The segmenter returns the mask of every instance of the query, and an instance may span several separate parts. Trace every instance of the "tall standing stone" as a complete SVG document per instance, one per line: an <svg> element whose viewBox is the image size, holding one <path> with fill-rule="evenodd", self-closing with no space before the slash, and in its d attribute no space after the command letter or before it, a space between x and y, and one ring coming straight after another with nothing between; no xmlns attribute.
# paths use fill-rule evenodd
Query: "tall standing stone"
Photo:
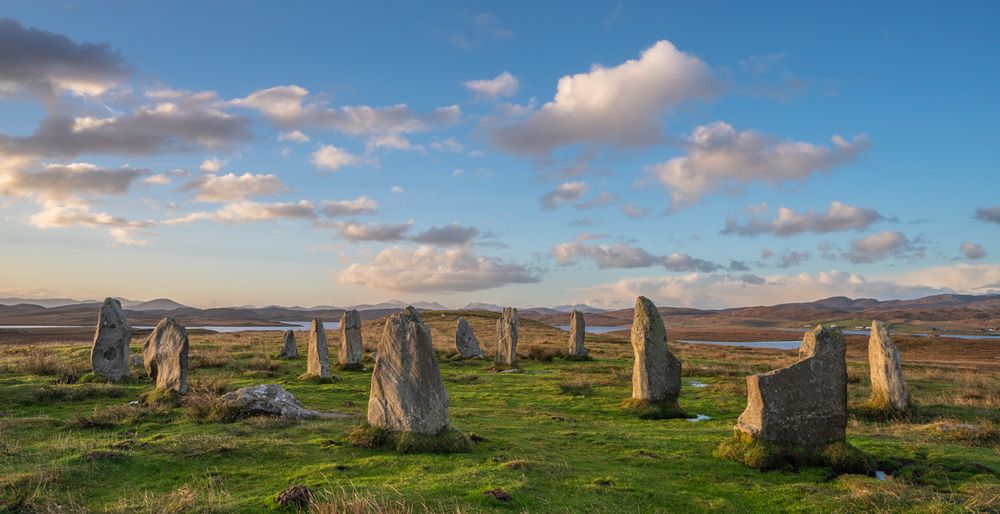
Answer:
<svg viewBox="0 0 1000 514"><path fill-rule="evenodd" d="M356 310L350 310L344 312L341 318L339 330L341 341L338 354L340 366L360 366L363 358L363 350L360 313Z"/></svg>
<svg viewBox="0 0 1000 514"><path fill-rule="evenodd" d="M846 345L840 329L818 327L805 334L799 352L801 360L784 368L747 377L748 398L747 407L738 419L736 429L764 441L795 444L814 448L845 439L847 419L847 396Z"/></svg>
<svg viewBox="0 0 1000 514"><path fill-rule="evenodd" d="M326 335L322 320L317 319L313 319L311 328L307 356L307 370L306 374L321 378L328 378L331 376L329 364L328 347Z"/></svg>
<svg viewBox="0 0 1000 514"><path fill-rule="evenodd" d="M633 323L631 329L631 342L634 354L634 359L632 379L633 389L632 398L670 407L676 407L681 388L681 363L667 348L667 338L664 323L655 305L645 297L639 296L635 302Z"/></svg>
<svg viewBox="0 0 1000 514"><path fill-rule="evenodd" d="M106 298L101 307L93 340L91 355L92 370L97 375L113 381L118 381L132 375L129 360L130 351L129 346L132 335L132 330L119 301L113 298Z"/></svg>
<svg viewBox="0 0 1000 514"><path fill-rule="evenodd" d="M868 350L871 384L871 403L891 410L904 411L908 409L910 401L908 388L903 377L898 351L892 340L887 327L884 323L876 320L872 322Z"/></svg>
<svg viewBox="0 0 1000 514"><path fill-rule="evenodd" d="M189 342L186 329L171 318L163 318L143 343L143 363L149 377L154 381L156 388L173 390L181 394L187 394L188 356Z"/></svg>
<svg viewBox="0 0 1000 514"><path fill-rule="evenodd" d="M456 349L462 358L482 358L483 354L480 346L478 340L469 326L468 322L464 317L460 317L457 322L456 335Z"/></svg>
<svg viewBox="0 0 1000 514"><path fill-rule="evenodd" d="M512 307L505 307L503 310L497 323L497 342L495 360L495 364L499 366L513 367L516 366L516 347L519 335L519 319L517 309Z"/></svg>
<svg viewBox="0 0 1000 514"><path fill-rule="evenodd" d="M291 329L284 332L284 343L281 351L279 354L279 358L296 358L299 356L294 333Z"/></svg>
<svg viewBox="0 0 1000 514"><path fill-rule="evenodd" d="M430 329L424 325L414 307L408 307L402 311L389 316L384 326L373 371L367 417L369 424L397 432L411 432L425 434L436 434L449 427L448 412L449 398L444 386L433 347Z"/></svg>
<svg viewBox="0 0 1000 514"><path fill-rule="evenodd" d="M585 319L583 313L574 309L571 313L568 352L570 356L579 357L585 357L588 353L585 344Z"/></svg>

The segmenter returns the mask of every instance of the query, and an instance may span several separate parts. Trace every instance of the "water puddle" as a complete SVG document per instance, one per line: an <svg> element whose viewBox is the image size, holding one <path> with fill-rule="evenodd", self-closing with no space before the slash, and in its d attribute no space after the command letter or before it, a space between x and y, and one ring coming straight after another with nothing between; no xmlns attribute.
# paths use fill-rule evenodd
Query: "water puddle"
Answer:
<svg viewBox="0 0 1000 514"><path fill-rule="evenodd" d="M888 476L885 471L879 470L878 469L875 473L875 478L876 478L880 481L885 481L889 477Z"/></svg>
<svg viewBox="0 0 1000 514"><path fill-rule="evenodd" d="M702 388L707 387L707 384L703 383L699 381L690 381L689 386L697 388Z"/></svg>
<svg viewBox="0 0 1000 514"><path fill-rule="evenodd" d="M711 420L712 418L710 416L702 414L698 414L694 417L685 419L689 422L694 423L707 420Z"/></svg>

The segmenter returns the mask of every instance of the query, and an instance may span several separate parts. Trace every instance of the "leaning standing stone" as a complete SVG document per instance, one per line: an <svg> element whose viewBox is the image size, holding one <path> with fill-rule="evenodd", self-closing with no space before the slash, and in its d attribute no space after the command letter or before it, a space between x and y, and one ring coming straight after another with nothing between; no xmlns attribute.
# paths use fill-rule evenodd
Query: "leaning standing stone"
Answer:
<svg viewBox="0 0 1000 514"><path fill-rule="evenodd" d="M633 323L631 329L631 342L634 354L632 381L633 386L632 399L627 403L635 407L652 408L658 412L650 417L673 417L682 415L678 403L681 386L681 363L667 348L667 338L664 323L655 305L649 299L639 296L635 302Z"/></svg>
<svg viewBox="0 0 1000 514"><path fill-rule="evenodd" d="M448 398L432 344L431 331L424 325L414 307L408 307L401 312L390 315L385 323L373 371L367 417L371 425L395 432L410 432L422 434L436 434L448 428Z"/></svg>
<svg viewBox="0 0 1000 514"><path fill-rule="evenodd" d="M342 367L360 367L363 357L363 351L360 313L356 310L344 311L341 317L339 331L340 331L341 343L338 354L339 362Z"/></svg>
<svg viewBox="0 0 1000 514"><path fill-rule="evenodd" d="M871 384L871 395L870 402L873 406L887 410L904 411L909 408L909 392L903 376L898 351L892 340L887 327L884 323L876 320L872 323L868 349Z"/></svg>
<svg viewBox="0 0 1000 514"><path fill-rule="evenodd" d="M499 366L512 367L516 366L516 346L518 341L519 331L519 319L517 309L512 307L505 307L503 310L497 323L497 343L495 360L495 364Z"/></svg>
<svg viewBox="0 0 1000 514"><path fill-rule="evenodd" d="M279 358L298 358L298 353L297 346L293 330L287 330L284 334L284 343L281 351L279 354Z"/></svg>
<svg viewBox="0 0 1000 514"><path fill-rule="evenodd" d="M189 343L186 329L171 318L164 318L157 325L152 332L143 343L143 363L148 375L154 382L157 389L169 389L181 394L187 394L188 354Z"/></svg>
<svg viewBox="0 0 1000 514"><path fill-rule="evenodd" d="M129 364L129 345L132 335L132 330L119 301L112 298L106 298L101 307L93 340L93 345L91 355L91 363L94 374L113 381L118 381L131 375L131 370Z"/></svg>
<svg viewBox="0 0 1000 514"><path fill-rule="evenodd" d="M588 353L585 347L585 321L584 314L574 309L571 313L569 343L568 352L570 356L577 357L585 357Z"/></svg>
<svg viewBox="0 0 1000 514"><path fill-rule="evenodd" d="M483 354L477 339L469 326L467 321L464 317L460 317L457 322L456 335L456 349L462 358L482 358Z"/></svg>
<svg viewBox="0 0 1000 514"><path fill-rule="evenodd" d="M307 375L323 378L330 378L330 373L327 340L322 320L314 319L312 323L308 348L307 363Z"/></svg>
<svg viewBox="0 0 1000 514"><path fill-rule="evenodd" d="M845 356L846 345L840 329L830 329L819 326L805 334L799 352L801 360L785 368L747 377L748 398L747 407L738 419L736 429L762 441L794 444L813 449L835 442L844 441L847 421L847 376Z"/></svg>

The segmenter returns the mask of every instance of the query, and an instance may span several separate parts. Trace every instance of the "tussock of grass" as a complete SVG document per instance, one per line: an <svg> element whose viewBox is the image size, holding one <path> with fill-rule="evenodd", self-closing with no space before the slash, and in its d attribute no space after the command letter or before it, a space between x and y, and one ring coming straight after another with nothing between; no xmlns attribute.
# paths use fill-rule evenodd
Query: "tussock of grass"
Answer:
<svg viewBox="0 0 1000 514"><path fill-rule="evenodd" d="M102 429L136 425L152 417L164 413L162 408L122 405L110 405L102 408L97 406L90 414L75 415L66 422L67 426L80 429Z"/></svg>
<svg viewBox="0 0 1000 514"><path fill-rule="evenodd" d="M181 405L181 395L176 390L169 389L156 388L145 392L140 395L139 400L140 404L146 406L171 408L176 407Z"/></svg>
<svg viewBox="0 0 1000 514"><path fill-rule="evenodd" d="M421 434L409 432L397 432L365 423L358 426L347 435L348 441L354 446L373 449L380 448L388 448L401 453L465 453L472 451L472 442L466 435L452 428L447 428L436 434Z"/></svg>
<svg viewBox="0 0 1000 514"><path fill-rule="evenodd" d="M557 358L563 358L567 356L566 352L562 349L536 345L536 346L528 346L523 356L519 355L522 359L541 362L550 362Z"/></svg>
<svg viewBox="0 0 1000 514"><path fill-rule="evenodd" d="M233 359L226 351L219 349L215 350L200 352L193 352L189 357L189 370L211 368L223 368Z"/></svg>
<svg viewBox="0 0 1000 514"><path fill-rule="evenodd" d="M18 399L19 405L42 405L63 402L87 400L97 398L118 398L124 396L127 390L119 386L107 384L84 384L82 385L47 385L35 387L26 395Z"/></svg>
<svg viewBox="0 0 1000 514"><path fill-rule="evenodd" d="M398 491L394 491L394 498L390 498L385 492L364 492L356 490L349 492L343 489L339 491L324 491L313 494L313 498L307 509L310 514L425 514L447 512L463 512L459 509L447 508L440 505L432 507L419 500L413 503L409 503L398 497Z"/></svg>
<svg viewBox="0 0 1000 514"><path fill-rule="evenodd" d="M336 375L332 375L324 378L319 376L307 373L302 373L298 378L303 382L309 384L317 385L322 384L329 384L341 381L342 379Z"/></svg>
<svg viewBox="0 0 1000 514"><path fill-rule="evenodd" d="M467 384L475 382L479 379L479 376L474 374L462 374L458 375L446 377L443 379L447 382L459 384Z"/></svg>
<svg viewBox="0 0 1000 514"><path fill-rule="evenodd" d="M594 390L592 382L579 379L569 381L558 383L558 386L561 394L576 396L580 396L589 397L594 395Z"/></svg>
<svg viewBox="0 0 1000 514"><path fill-rule="evenodd" d="M621 408L627 413L643 419L653 419L655 420L662 419L689 418L689 414L682 410L676 403L668 402L654 402L642 399L629 398L623 402Z"/></svg>
<svg viewBox="0 0 1000 514"><path fill-rule="evenodd" d="M818 449L811 449L796 445L761 441L741 431L735 431L732 437L722 442L714 452L714 457L741 463L749 467L763 471L783 469L794 471L806 466L819 467L829 467L837 474L873 474L876 468L875 460L846 442L835 442Z"/></svg>
<svg viewBox="0 0 1000 514"><path fill-rule="evenodd" d="M351 364L341 364L337 365L336 369L340 371L344 371L361 372L365 371L365 366L361 363L355 363Z"/></svg>
<svg viewBox="0 0 1000 514"><path fill-rule="evenodd" d="M253 357L247 364L247 369L252 371L277 372L280 367L280 361L274 360L264 357Z"/></svg>
<svg viewBox="0 0 1000 514"><path fill-rule="evenodd" d="M204 392L189 394L182 401L185 417L197 423L232 423L248 417L252 415L241 407L236 406L233 402L223 400L220 396L211 393Z"/></svg>

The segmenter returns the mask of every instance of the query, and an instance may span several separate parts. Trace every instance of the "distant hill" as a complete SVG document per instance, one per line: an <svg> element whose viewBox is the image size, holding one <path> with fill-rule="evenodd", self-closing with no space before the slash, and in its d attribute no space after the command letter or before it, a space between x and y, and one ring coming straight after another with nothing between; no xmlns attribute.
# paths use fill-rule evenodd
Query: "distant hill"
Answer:
<svg viewBox="0 0 1000 514"><path fill-rule="evenodd" d="M123 308L138 311L163 311L186 308L188 307L172 300L163 298L142 302L138 302L125 300L121 300Z"/></svg>
<svg viewBox="0 0 1000 514"><path fill-rule="evenodd" d="M478 302L470 302L462 309L467 310L477 310L493 312L502 312L503 307L495 304Z"/></svg>

